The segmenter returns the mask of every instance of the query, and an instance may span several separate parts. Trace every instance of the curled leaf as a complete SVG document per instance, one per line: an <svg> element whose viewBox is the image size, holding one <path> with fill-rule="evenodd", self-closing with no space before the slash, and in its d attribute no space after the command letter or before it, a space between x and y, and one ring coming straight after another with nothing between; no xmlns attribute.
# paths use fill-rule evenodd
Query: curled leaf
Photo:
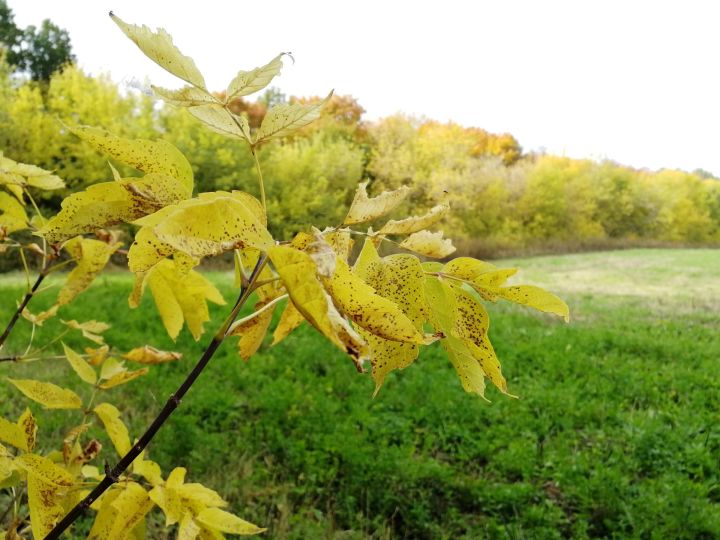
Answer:
<svg viewBox="0 0 720 540"><path fill-rule="evenodd" d="M180 360L182 358L182 354L177 352L172 352L162 351L149 345L142 347L133 349L124 355L123 358L135 362L143 364L157 364Z"/></svg>
<svg viewBox="0 0 720 540"><path fill-rule="evenodd" d="M392 191L386 191L375 197L371 198L368 196L366 188L369 182L364 182L359 185L347 215L343 223L345 225L361 223L374 220L390 212L398 206L406 198L411 189L405 186Z"/></svg>
<svg viewBox="0 0 720 540"><path fill-rule="evenodd" d="M426 229L444 217L449 209L448 204L442 204L434 207L425 215L409 217L400 221L392 220L385 224L377 234L399 235L410 234Z"/></svg>
<svg viewBox="0 0 720 540"><path fill-rule="evenodd" d="M453 253L456 249L452 244L451 239L444 239L442 231L437 232L422 231L411 234L399 245L404 248L429 257L438 258L443 258Z"/></svg>

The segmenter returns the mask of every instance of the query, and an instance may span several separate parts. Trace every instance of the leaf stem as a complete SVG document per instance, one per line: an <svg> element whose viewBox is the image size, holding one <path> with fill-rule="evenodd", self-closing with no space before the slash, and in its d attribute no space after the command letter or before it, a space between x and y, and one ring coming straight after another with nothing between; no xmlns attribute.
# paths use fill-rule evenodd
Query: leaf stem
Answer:
<svg viewBox="0 0 720 540"><path fill-rule="evenodd" d="M259 161L257 155L255 146L250 146L251 153L254 159L255 164L256 168L259 178L259 184L261 200L261 203L267 217L266 197L265 193L263 177Z"/></svg>
<svg viewBox="0 0 720 540"><path fill-rule="evenodd" d="M163 408L144 433L125 456L110 470L106 471L106 475L94 489L81 501L59 522L55 526L45 538L45 540L55 540L96 500L109 488L118 481L120 477L151 441L162 426L180 404L183 397L195 382L226 337L227 331L252 293L254 284L267 261L267 256L263 254L258 261L249 279L249 285L243 288L235 305L195 366L175 392L168 400Z"/></svg>

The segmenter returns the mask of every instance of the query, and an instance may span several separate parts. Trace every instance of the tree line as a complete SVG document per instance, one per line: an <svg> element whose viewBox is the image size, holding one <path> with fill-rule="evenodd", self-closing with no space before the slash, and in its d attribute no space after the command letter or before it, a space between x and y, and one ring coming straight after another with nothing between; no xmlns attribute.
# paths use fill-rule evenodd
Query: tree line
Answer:
<svg viewBox="0 0 720 540"><path fill-rule="evenodd" d="M324 110L321 119L287 141L268 144L261 150L271 215L278 229L272 233L287 236L313 224L338 225L358 183L369 178L371 193L409 184L414 194L397 215L420 214L442 201L452 205L451 218L443 225L446 235L457 239L462 252L488 257L529 251L570 250L586 247L663 244L704 245L720 243L720 181L703 171L638 170L609 161L595 161L523 152L517 140L509 134L493 134L479 128L398 115L371 122L363 120L363 108L351 96L335 96ZM53 170L66 181L70 192L113 177L106 159L68 131L67 126L82 124L100 126L124 137L164 138L178 147L192 163L199 191L242 189L254 194L257 183L252 155L229 139L206 130L184 110L160 105L145 93L119 88L107 77L90 77L71 64L56 70L44 81L17 75L18 68L8 63L6 53L0 65L0 149L10 158ZM311 99L288 97L273 88L254 101L239 99L232 105L247 116L251 127L258 126L270 104ZM55 211L67 191L50 194L38 193L43 205ZM122 173L131 173L115 163Z"/></svg>

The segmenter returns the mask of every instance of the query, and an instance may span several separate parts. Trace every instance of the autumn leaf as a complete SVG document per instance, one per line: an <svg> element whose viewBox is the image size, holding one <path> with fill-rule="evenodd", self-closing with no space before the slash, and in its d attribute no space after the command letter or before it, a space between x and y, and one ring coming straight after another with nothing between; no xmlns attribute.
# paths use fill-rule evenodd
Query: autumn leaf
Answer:
<svg viewBox="0 0 720 540"><path fill-rule="evenodd" d="M182 54L174 44L171 37L165 30L161 28L154 32L145 25L141 26L126 23L118 17L111 13L111 18L120 28L140 49L145 55L170 73L200 89L205 89L205 80L192 59Z"/></svg>
<svg viewBox="0 0 720 540"><path fill-rule="evenodd" d="M361 223L374 220L387 214L396 208L406 198L411 189L405 186L392 191L386 191L375 197L371 198L368 196L366 188L369 182L364 182L359 185L347 215L343 223L345 225Z"/></svg>
<svg viewBox="0 0 720 540"><path fill-rule="evenodd" d="M120 456L124 456L130 451L131 445L128 431L125 425L120 418L120 412L116 407L108 403L101 403L92 410L99 417L103 424L107 433L117 452Z"/></svg>
<svg viewBox="0 0 720 540"><path fill-rule="evenodd" d="M282 137L292 133L316 120L320 115L321 110L333 95L332 90L324 99L315 103L309 104L293 103L295 104L279 104L269 109L263 120L261 125L256 134L254 143L254 146L272 139Z"/></svg>
<svg viewBox="0 0 720 540"><path fill-rule="evenodd" d="M398 221L392 220L385 224L378 232L378 234L397 235L402 235L409 234L424 230L444 217L449 210L448 204L442 204L434 207L427 213L423 215L410 217Z"/></svg>
<svg viewBox="0 0 720 540"><path fill-rule="evenodd" d="M252 535L264 532L266 529L261 528L232 514L216 508L207 508L198 514L195 518L197 522L206 527L223 533L243 535Z"/></svg>
<svg viewBox="0 0 720 540"><path fill-rule="evenodd" d="M60 497L58 493L58 487L50 483L45 482L42 478L34 474L29 473L27 481L28 499L28 503L31 527L35 539L44 538L49 533L64 514L64 510L60 503Z"/></svg>
<svg viewBox="0 0 720 540"><path fill-rule="evenodd" d="M81 331L83 337L100 345L104 345L104 339L101 334L110 328L109 324L99 321L92 320L81 323L75 320L68 321L60 321L70 328Z"/></svg>
<svg viewBox="0 0 720 540"><path fill-rule="evenodd" d="M89 384L94 385L97 381L97 375L94 369L77 353L65 344L62 343L64 350L65 356L72 368L83 381Z"/></svg>
<svg viewBox="0 0 720 540"><path fill-rule="evenodd" d="M12 384L26 396L32 400L37 402L49 409L76 409L82 407L82 401L78 395L69 389L65 389L51 383L42 382L28 379L16 379L6 378Z"/></svg>
<svg viewBox="0 0 720 540"><path fill-rule="evenodd" d="M0 240L4 234L8 234L20 230L28 228L28 217L23 207L17 199L6 193L0 191Z"/></svg>
<svg viewBox="0 0 720 540"><path fill-rule="evenodd" d="M272 345L274 346L286 337L303 322L305 321L305 318L299 310L295 306L293 302L289 299L280 317L280 319L274 331Z"/></svg>
<svg viewBox="0 0 720 540"><path fill-rule="evenodd" d="M143 364L157 364L181 360L182 356L182 353L163 351L149 345L146 345L142 347L133 349L124 355L123 358L135 362Z"/></svg>
<svg viewBox="0 0 720 540"><path fill-rule="evenodd" d="M453 253L456 249L452 244L451 239L444 239L442 231L437 232L422 231L411 234L399 245L401 247L429 257L438 258L443 258Z"/></svg>
<svg viewBox="0 0 720 540"><path fill-rule="evenodd" d="M233 79L228 86L226 93L225 104L233 100L259 91L268 86L274 77L278 75L283 66L282 61L282 57L288 53L281 53L266 64L249 71L240 71Z"/></svg>
<svg viewBox="0 0 720 540"><path fill-rule="evenodd" d="M247 361L259 348L263 341L273 317L275 306L262 310L268 302L257 302L254 307L255 312L263 310L256 315L245 319L238 324L234 324L227 335L239 336L238 347L239 353L242 358Z"/></svg>
<svg viewBox="0 0 720 540"><path fill-rule="evenodd" d="M65 469L57 465L47 458L36 454L26 453L16 458L15 463L23 469L30 475L35 477L43 482L52 486L61 487L65 487L72 486L74 482L73 476Z"/></svg>

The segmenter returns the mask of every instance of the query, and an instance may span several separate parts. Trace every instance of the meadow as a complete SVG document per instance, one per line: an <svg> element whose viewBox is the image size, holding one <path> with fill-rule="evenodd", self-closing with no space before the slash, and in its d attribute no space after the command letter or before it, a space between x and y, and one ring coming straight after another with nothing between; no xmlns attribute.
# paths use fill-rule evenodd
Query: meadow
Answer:
<svg viewBox="0 0 720 540"><path fill-rule="evenodd" d="M562 296L571 307L571 325L512 305L490 305L491 336L515 400L489 389L490 404L463 392L453 369L436 344L408 369L391 375L375 400L371 378L357 374L353 365L306 324L274 348L265 348L247 363L238 358L233 339L223 347L151 446L149 455L168 471L173 466L187 467L189 481L200 481L224 494L236 514L270 529L265 537L285 539L480 538L720 538L720 371L720 250L639 249L497 261L497 265L522 267L515 282L538 284ZM167 337L148 294L139 310L129 311L125 300L131 288L131 275L119 272L102 275L74 304L62 309L61 318L113 322L105 337L120 352L146 343L185 354L181 362L154 367L148 376L111 391L135 437L140 434L200 354L211 333L196 344L185 331L175 344ZM85 396L87 392L63 359L22 364L0 362L0 375L60 381ZM43 411L33 405L40 424L39 445L43 452L57 446L72 414L80 420L81 412ZM0 322L8 320L23 289L24 278L16 273L0 277ZM0 385L0 415L15 419L29 402L4 381ZM19 351L29 337L28 323L17 328L3 354ZM229 301L234 295L229 273L210 273ZM60 323L51 321L38 331L38 342L57 333ZM32 300L35 313L52 302L52 293ZM79 350L89 343L69 334L65 342ZM104 458L112 462L111 446L98 428L95 435L105 442ZM212 307L217 323L227 307ZM150 522L150 539L164 535ZM76 528L87 532L89 519Z"/></svg>

